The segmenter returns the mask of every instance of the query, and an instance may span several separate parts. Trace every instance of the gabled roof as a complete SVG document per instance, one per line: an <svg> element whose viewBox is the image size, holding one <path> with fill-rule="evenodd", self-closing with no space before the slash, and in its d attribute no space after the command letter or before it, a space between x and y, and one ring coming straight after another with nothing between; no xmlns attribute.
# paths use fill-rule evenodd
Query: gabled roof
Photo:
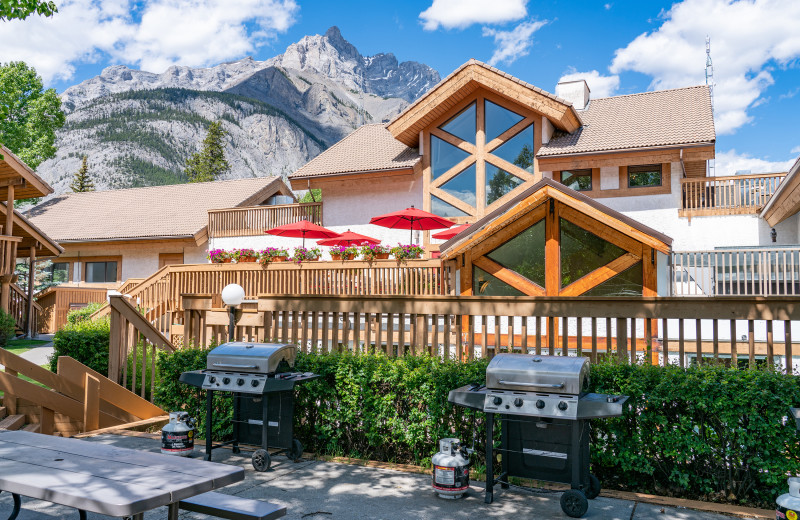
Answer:
<svg viewBox="0 0 800 520"><path fill-rule="evenodd" d="M541 157L559 155L629 149L712 143L716 140L709 87L705 86L683 88L595 99L591 100L587 108L580 113L584 126L572 134L560 133L539 149L537 156Z"/></svg>
<svg viewBox="0 0 800 520"><path fill-rule="evenodd" d="M33 224L24 216L14 208L13 213L13 228L12 232L13 236L22 237L22 241L17 245L17 257L21 258L29 256L32 246L35 250L37 257L59 256L64 250L54 240ZM7 214L7 208L4 202L0 206L0 220L4 222Z"/></svg>
<svg viewBox="0 0 800 520"><path fill-rule="evenodd" d="M471 59L448 76L408 107L386 126L396 139L409 146L416 146L420 131L449 110L456 103L477 89L482 88L492 91L513 102L544 114L558 129L568 132L576 131L581 126L581 117L569 102L477 60Z"/></svg>
<svg viewBox="0 0 800 520"><path fill-rule="evenodd" d="M363 125L307 163L288 177L292 180L332 176L362 172L369 172L412 169L420 160L417 150L411 148L396 140L382 124Z"/></svg>
<svg viewBox="0 0 800 520"><path fill-rule="evenodd" d="M787 175L783 179L762 210L759 216L767 221L771 228L800 211L800 156L789 170Z"/></svg>
<svg viewBox="0 0 800 520"><path fill-rule="evenodd" d="M671 238L582 194L548 178L544 178L503 205L485 216L457 235L440 245L441 258L445 260L455 257L476 245L510 223L514 219L499 219L503 215L519 209L518 218L527 213L526 208L531 209L545 203L547 199L555 199L589 216L618 231L652 247L664 253L670 252L672 242Z"/></svg>
<svg viewBox="0 0 800 520"><path fill-rule="evenodd" d="M0 145L0 154L3 158L0 161L0 200L7 200L8 196L8 185L13 183L15 187L14 192L14 196L15 200L40 197L53 193L52 187L48 184L20 159L3 145Z"/></svg>
<svg viewBox="0 0 800 520"><path fill-rule="evenodd" d="M60 243L77 242L170 238L200 238L208 223L208 210L256 205L276 193L291 195L291 192L279 177L256 178L93 192L64 194L48 200L28 211L29 220Z"/></svg>

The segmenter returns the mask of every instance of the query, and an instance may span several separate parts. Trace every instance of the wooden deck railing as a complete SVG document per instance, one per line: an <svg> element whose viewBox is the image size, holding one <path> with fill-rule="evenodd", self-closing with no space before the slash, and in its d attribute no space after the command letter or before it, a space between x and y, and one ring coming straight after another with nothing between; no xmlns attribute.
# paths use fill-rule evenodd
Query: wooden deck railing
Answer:
<svg viewBox="0 0 800 520"><path fill-rule="evenodd" d="M673 296L721 296L736 295L759 296L788 295L800 295L800 248L743 248L682 252L673 252L671 256L671 284Z"/></svg>
<svg viewBox="0 0 800 520"><path fill-rule="evenodd" d="M264 266L255 263L172 265L166 266L125 293L165 337L169 338L175 325L183 324L181 294L215 294L215 304L221 305L220 294L225 285L235 283L244 287L247 298L253 299L262 293L278 293L290 295L317 294L344 295L442 295L451 292L449 274L438 260L413 260L399 264L392 259L370 262L355 261L341 262L309 262L299 265L289 262L274 263ZM94 314L93 319L109 314L109 307L105 306Z"/></svg>
<svg viewBox="0 0 800 520"><path fill-rule="evenodd" d="M64 436L123 424L164 415L164 411L128 392L105 377L66 355L59 358L56 374L5 350L0 348L0 362L6 369L0 373L0 390L3 394L3 404L8 415L24 417L20 422L27 423L31 430L46 434L58 433Z"/></svg>
<svg viewBox="0 0 800 520"><path fill-rule="evenodd" d="M154 396L156 372L156 350L171 352L175 350L171 342L122 295L110 295L109 299L110 317L109 361L108 370L109 378L124 387L130 387L130 391L151 402Z"/></svg>
<svg viewBox="0 0 800 520"><path fill-rule="evenodd" d="M759 298L734 297L713 299L671 298L452 297L444 296L314 296L260 295L256 309L244 309L236 330L236 339L289 342L297 344L302 351L319 353L378 350L390 356L424 353L459 360L490 356L500 352L546 353L552 355L587 355L596 360L599 356L614 355L620 358L656 364L678 363L682 366L699 359L728 359L733 365L745 360L751 366L763 362L782 365L788 373L792 370L792 357L800 346L791 339L800 333L800 299L787 297ZM184 295L194 314L191 327L186 328L187 340L200 344L227 339L227 314L224 309L213 309L209 295Z"/></svg>
<svg viewBox="0 0 800 520"><path fill-rule="evenodd" d="M16 267L17 250L18 244L22 241L22 237L5 235L0 235L0 275L10 275L14 274Z"/></svg>
<svg viewBox="0 0 800 520"><path fill-rule="evenodd" d="M25 318L27 314L28 304L28 298L26 293L17 285L12 283L11 286L9 302L10 309L10 313L14 318L17 329L21 330L25 330ZM39 328L43 315L43 309L35 300L33 304L32 325L31 330L35 332L40 330Z"/></svg>
<svg viewBox="0 0 800 520"><path fill-rule="evenodd" d="M682 217L745 214L757 214L775 191L786 174L759 174L757 175L741 175L718 177L694 178L681 179L682 193L682 206L678 214Z"/></svg>
<svg viewBox="0 0 800 520"><path fill-rule="evenodd" d="M131 278L124 281L117 290L119 292L122 294L127 294L137 286L146 279L142 278Z"/></svg>
<svg viewBox="0 0 800 520"><path fill-rule="evenodd" d="M308 220L322 226L322 202L317 203L307 203L233 208L209 210L209 217L208 232L210 238L245 236L261 236L267 229L304 220Z"/></svg>

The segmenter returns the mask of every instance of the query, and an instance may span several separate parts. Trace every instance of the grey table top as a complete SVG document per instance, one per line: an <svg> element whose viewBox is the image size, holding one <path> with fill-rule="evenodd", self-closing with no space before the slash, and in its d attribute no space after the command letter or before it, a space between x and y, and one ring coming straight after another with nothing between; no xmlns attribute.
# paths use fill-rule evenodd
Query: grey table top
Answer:
<svg viewBox="0 0 800 520"><path fill-rule="evenodd" d="M18 494L110 516L128 516L162 506L243 480L245 471L241 468L217 463L140 451L21 431L0 431L0 490Z"/></svg>

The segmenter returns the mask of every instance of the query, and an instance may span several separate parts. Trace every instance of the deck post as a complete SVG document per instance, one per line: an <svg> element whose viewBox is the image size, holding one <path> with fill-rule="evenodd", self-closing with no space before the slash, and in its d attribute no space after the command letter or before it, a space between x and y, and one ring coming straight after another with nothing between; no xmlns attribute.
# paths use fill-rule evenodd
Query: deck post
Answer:
<svg viewBox="0 0 800 520"><path fill-rule="evenodd" d="M35 279L36 248L39 243L35 243L30 247L29 262L28 287L27 290L27 307L25 321L25 333L30 338L34 337L38 332L33 329L34 320L32 319L33 313L33 298Z"/></svg>

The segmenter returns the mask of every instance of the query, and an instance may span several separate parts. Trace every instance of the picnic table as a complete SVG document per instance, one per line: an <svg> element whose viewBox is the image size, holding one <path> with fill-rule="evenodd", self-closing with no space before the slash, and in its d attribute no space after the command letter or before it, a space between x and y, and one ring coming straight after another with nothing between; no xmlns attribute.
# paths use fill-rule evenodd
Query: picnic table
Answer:
<svg viewBox="0 0 800 520"><path fill-rule="evenodd" d="M142 519L145 511L168 505L168 519L178 520L178 501L244 480L244 469L217 463L140 451L66 438L57 437L22 431L0 431L0 491L10 492L14 498L14 509L8 520L12 520L17 516L20 506L20 495L60 504L77 509L81 520L85 520L87 511L117 517L131 517L135 520Z"/></svg>

